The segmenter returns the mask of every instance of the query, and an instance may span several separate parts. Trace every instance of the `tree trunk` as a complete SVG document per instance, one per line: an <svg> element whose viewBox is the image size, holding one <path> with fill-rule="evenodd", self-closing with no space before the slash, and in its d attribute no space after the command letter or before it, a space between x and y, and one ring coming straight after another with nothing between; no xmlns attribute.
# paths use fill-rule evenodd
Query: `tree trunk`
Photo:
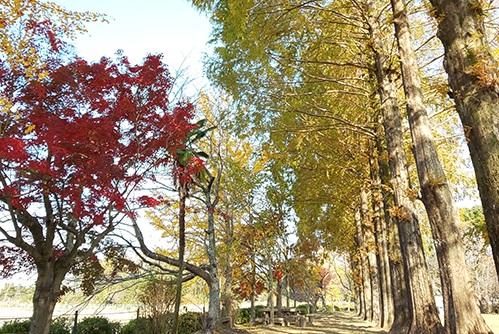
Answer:
<svg viewBox="0 0 499 334"><path fill-rule="evenodd" d="M224 276L223 299L223 303L222 315L231 319L230 327L234 326L233 325L233 296L232 292L233 276L232 260L231 256L234 237L233 232L233 223L230 218L226 223L226 237L227 253L225 256Z"/></svg>
<svg viewBox="0 0 499 334"><path fill-rule="evenodd" d="M252 267L251 276L251 282L252 288L251 293L251 297L250 304L251 302L250 311L250 323L253 324L255 323L256 315L255 305L256 295L256 255L254 250L252 248L251 261L251 269Z"/></svg>
<svg viewBox="0 0 499 334"><path fill-rule="evenodd" d="M211 333L214 330L220 314L220 281L218 277L218 264L216 250L215 222L214 219L214 207L210 204L207 208L208 217L207 236L206 250L209 264L208 272L210 277L209 296L209 306L207 324L207 333ZM211 200L209 192L206 195L207 203L211 203Z"/></svg>
<svg viewBox="0 0 499 334"><path fill-rule="evenodd" d="M47 263L37 265L37 279L35 285L35 290L33 298L33 313L30 326L30 334L48 334L49 332L55 306L60 295L60 288L66 272L60 270L56 270L54 262L48 259Z"/></svg>
<svg viewBox="0 0 499 334"><path fill-rule="evenodd" d="M390 302L389 298L390 292L388 288L389 280L388 270L386 270L388 263L386 255L386 233L382 217L383 199L381 189L381 181L379 171L377 145L371 150L370 163L372 186L372 203L373 213L374 235L376 250L376 259L378 276L379 318L379 326L383 328L387 326L389 315Z"/></svg>
<svg viewBox="0 0 499 334"><path fill-rule="evenodd" d="M431 227L440 270L444 303L445 323L448 333L491 333L481 316L476 298L472 290L464 258L464 251L459 230L457 226L458 218L454 207L454 203L446 177L434 144L425 107L423 103L423 97L416 59L412 44L407 15L404 0L391 0L394 17L395 30L398 43L404 88L407 102L407 107L416 163L423 202L427 211Z"/></svg>
<svg viewBox="0 0 499 334"><path fill-rule="evenodd" d="M369 206L368 193L363 189L361 192L361 214L362 228L364 239L364 243L366 255L366 274L365 278L367 279L366 286L367 287L366 294L366 298L367 314L364 320L375 321L375 298L374 294L376 287L375 288L376 276L376 270L375 266L376 260L374 253L374 247L375 249L371 216L369 210Z"/></svg>
<svg viewBox="0 0 499 334"><path fill-rule="evenodd" d="M368 292L367 288L366 261L366 257L364 244L364 240L362 228L362 221L360 209L355 211L356 235L357 253L355 257L357 258L357 263L359 270L359 315L361 319L365 320L368 316L368 308L367 306L368 302L367 298L368 294L365 292Z"/></svg>
<svg viewBox="0 0 499 334"><path fill-rule="evenodd" d="M278 280L277 283L277 301L276 299L277 312L279 315L280 316L282 312L282 280Z"/></svg>
<svg viewBox="0 0 499 334"><path fill-rule="evenodd" d="M484 4L479 1L465 0L461 1L439 0L429 0L433 5L438 24L438 37L445 48L444 67L448 75L449 84L452 90L451 95L455 101L457 110L464 128L475 172L491 246L497 274L499 277L499 119L498 115L499 105L499 64L490 53L490 47L486 43L484 21Z"/></svg>
<svg viewBox="0 0 499 334"><path fill-rule="evenodd" d="M185 252L185 208L187 193L186 185L180 185L179 193L180 197L178 220L179 224L179 253L178 257L179 265L177 281L176 287L176 291L174 313L172 327L172 333L178 334L179 321L179 317L182 293L183 273L185 266L184 256Z"/></svg>
<svg viewBox="0 0 499 334"><path fill-rule="evenodd" d="M268 304L270 311L270 317L269 322L271 325L274 324L274 315L275 317L274 310L274 300L273 296L274 292L273 285L273 266L272 261L269 261L268 277L268 281L269 287ZM269 257L270 259L270 254Z"/></svg>
<svg viewBox="0 0 499 334"><path fill-rule="evenodd" d="M385 55L383 43L380 37L380 31L378 23L371 15L369 21L376 71L376 75L381 103L391 176L391 187L393 191L393 206L389 207L390 219L396 222L398 233L397 237L395 231L391 231L392 257L397 255L393 252L393 242L398 240L402 257L403 270L401 270L399 262L395 259L391 258L391 274L395 307L406 307L399 316L396 312L391 331L398 332L397 326L406 326L407 322L401 321L405 312L410 311L410 333L443 333L434 298L422 243L418 220L415 212L414 203L408 196L413 192L410 187L408 174L406 169L407 161L404 149L401 120L401 115L397 103L395 82L385 73L384 64L387 59ZM404 302L399 298L404 298L404 280L410 295L409 300ZM409 303L410 308L406 309Z"/></svg>
<svg viewBox="0 0 499 334"><path fill-rule="evenodd" d="M382 189L383 197L383 222L386 227L387 235L387 242L388 272L390 287L389 293L391 301L390 305L389 320L386 326L391 329L389 333L406 333L409 329L410 322L412 311L410 291L408 289L409 285L408 276L404 271L403 261L400 249L400 244L397 227L389 212L389 208L393 207L393 193L388 189L390 184L390 176L387 153L379 139L377 143L378 154L379 174L383 185Z"/></svg>
<svg viewBox="0 0 499 334"><path fill-rule="evenodd" d="M208 316L206 325L207 329L206 333L210 334L213 333L219 318L220 308L220 284L217 276L210 273L214 278L209 284L209 297Z"/></svg>

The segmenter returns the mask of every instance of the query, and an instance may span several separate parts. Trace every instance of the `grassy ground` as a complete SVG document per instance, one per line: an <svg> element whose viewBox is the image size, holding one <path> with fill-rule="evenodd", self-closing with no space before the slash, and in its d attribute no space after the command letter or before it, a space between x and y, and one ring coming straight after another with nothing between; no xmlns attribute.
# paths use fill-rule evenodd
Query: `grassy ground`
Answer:
<svg viewBox="0 0 499 334"><path fill-rule="evenodd" d="M266 326L246 327L237 333L266 334L349 334L386 334L387 332L373 326L366 322L358 320L355 316L350 313L337 313L333 315L325 315L314 321L314 325L310 327L302 328L294 326L287 327L277 326ZM492 315L485 314L484 317L487 323L495 334L499 334L499 315L496 314Z"/></svg>

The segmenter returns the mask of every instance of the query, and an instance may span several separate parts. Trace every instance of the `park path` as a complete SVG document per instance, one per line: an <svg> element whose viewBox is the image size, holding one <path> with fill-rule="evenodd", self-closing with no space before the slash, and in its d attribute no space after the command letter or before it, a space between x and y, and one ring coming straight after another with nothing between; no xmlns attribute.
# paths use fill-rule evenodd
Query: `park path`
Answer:
<svg viewBox="0 0 499 334"><path fill-rule="evenodd" d="M372 324L361 320L351 313L338 313L340 312L330 315L324 315L320 316L314 320L314 325L303 328L292 326L286 327L278 326L262 326L249 328L245 328L249 333L260 334L343 334L386 334L387 332L381 329L377 328Z"/></svg>

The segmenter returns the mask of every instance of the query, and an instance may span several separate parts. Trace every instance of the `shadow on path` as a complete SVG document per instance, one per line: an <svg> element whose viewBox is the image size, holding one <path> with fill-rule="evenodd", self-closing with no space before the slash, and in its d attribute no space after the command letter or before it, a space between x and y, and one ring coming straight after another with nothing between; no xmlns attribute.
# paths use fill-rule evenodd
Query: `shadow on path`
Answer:
<svg viewBox="0 0 499 334"><path fill-rule="evenodd" d="M372 324L359 319L354 313L342 313L338 312L332 315L326 315L320 316L314 320L314 325L303 328L292 326L287 327L277 326L262 326L246 328L248 333L261 334L297 334L301 333L306 334L386 334L387 332L376 327Z"/></svg>

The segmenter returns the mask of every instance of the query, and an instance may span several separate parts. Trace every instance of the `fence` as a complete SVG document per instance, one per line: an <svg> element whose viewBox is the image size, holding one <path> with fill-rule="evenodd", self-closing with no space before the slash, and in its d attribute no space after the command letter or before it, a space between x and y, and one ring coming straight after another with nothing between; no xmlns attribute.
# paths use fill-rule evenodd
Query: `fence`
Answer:
<svg viewBox="0 0 499 334"><path fill-rule="evenodd" d="M71 330L71 334L76 334L78 327L78 322L83 319L89 317L104 317L114 322L118 322L122 324L127 322L133 319L139 318L140 314L140 308L138 308L134 311L107 312L80 313L77 309L70 317L68 312L54 316L53 320L65 318L72 323ZM28 320L32 317L26 316L24 317L0 317L0 328L4 323L11 322L16 322L21 321ZM14 334L22 334L20 333L11 333Z"/></svg>

